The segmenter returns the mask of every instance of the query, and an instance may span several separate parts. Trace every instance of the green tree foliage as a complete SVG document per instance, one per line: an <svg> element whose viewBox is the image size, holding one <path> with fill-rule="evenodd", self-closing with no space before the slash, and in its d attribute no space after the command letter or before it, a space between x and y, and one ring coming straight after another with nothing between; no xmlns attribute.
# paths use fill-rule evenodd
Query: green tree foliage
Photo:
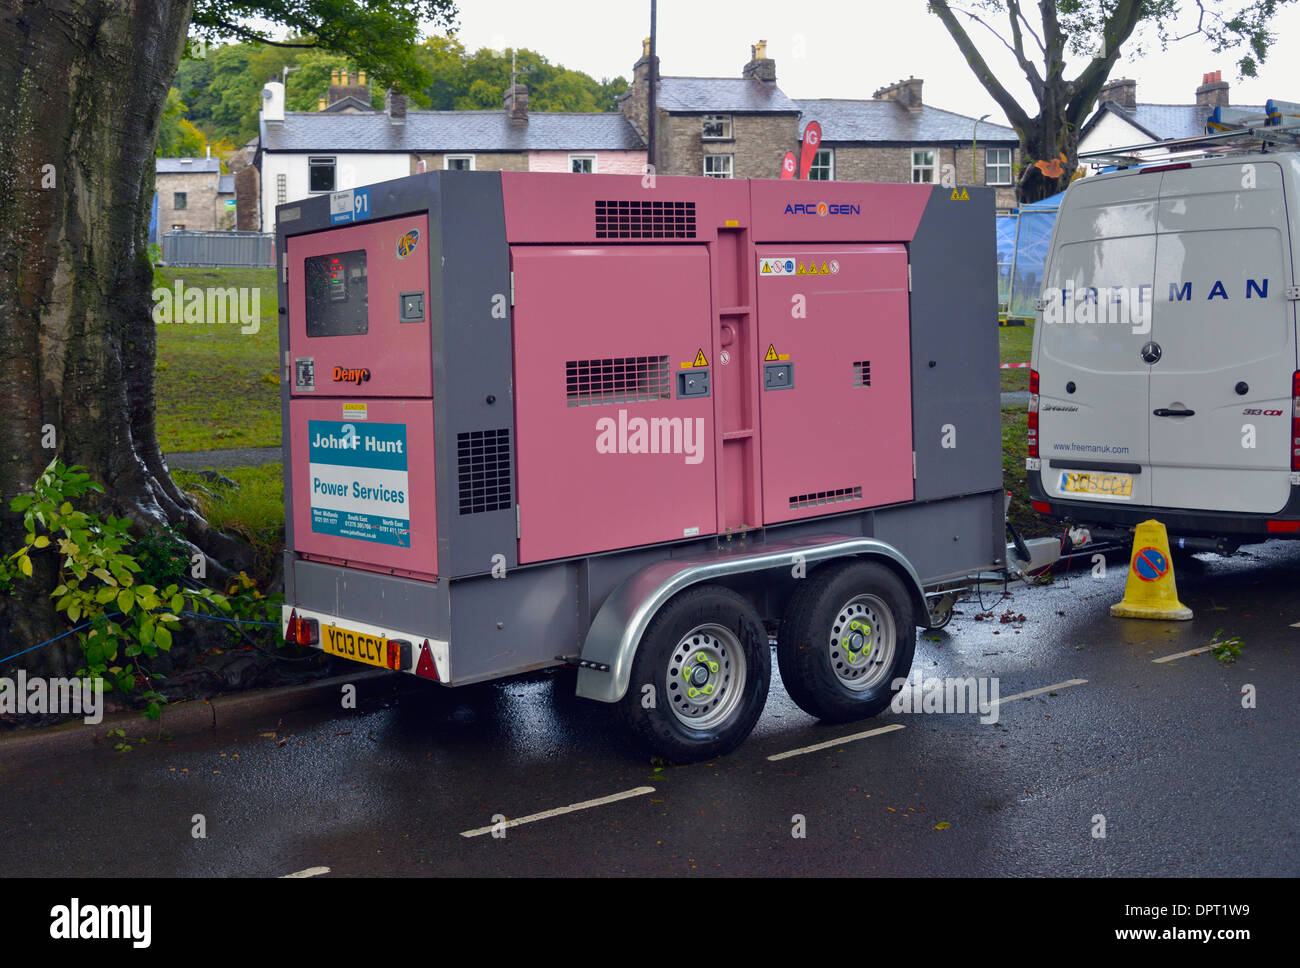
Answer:
<svg viewBox="0 0 1300 968"><path fill-rule="evenodd" d="M268 79L286 77L286 109L293 111L316 111L320 97L327 94L332 71L355 72L360 68L354 57L309 46L279 46L242 42L207 48L191 44L192 56L182 62L175 83L188 110L188 118L213 141L224 137L239 146L255 136L261 87ZM438 110L500 109L511 75L511 53L481 49L471 55L455 37L435 36L414 48L415 61L429 79L414 99ZM515 51L519 82L528 86L530 111L614 111L629 83L623 77L596 80L586 74L553 63L532 50ZM371 75L372 107L382 109L386 88ZM291 38L293 44L311 44L311 36Z"/></svg>
<svg viewBox="0 0 1300 968"><path fill-rule="evenodd" d="M155 149L155 157L199 157L205 154L206 139L194 124L185 117L186 107L177 88L172 88L169 92L164 108Z"/></svg>

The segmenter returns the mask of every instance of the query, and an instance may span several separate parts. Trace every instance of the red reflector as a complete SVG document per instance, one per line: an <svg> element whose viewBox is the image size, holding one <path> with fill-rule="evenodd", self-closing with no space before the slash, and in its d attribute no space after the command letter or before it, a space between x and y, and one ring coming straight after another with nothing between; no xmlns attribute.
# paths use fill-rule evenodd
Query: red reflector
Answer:
<svg viewBox="0 0 1300 968"><path fill-rule="evenodd" d="M1033 509L1039 513L1050 514L1051 512L1050 503L1036 500L1031 502Z"/></svg>
<svg viewBox="0 0 1300 968"><path fill-rule="evenodd" d="M1177 163L1158 166L1146 167L1141 169L1141 173L1150 173L1186 169L1191 167L1190 163Z"/></svg>
<svg viewBox="0 0 1300 968"><path fill-rule="evenodd" d="M1300 532L1300 521L1284 521L1270 520L1267 524L1267 531L1271 533L1291 533Z"/></svg>
<svg viewBox="0 0 1300 968"><path fill-rule="evenodd" d="M285 641L291 644L296 644L299 625L299 620L296 614L296 610L292 610L284 635Z"/></svg>
<svg viewBox="0 0 1300 968"><path fill-rule="evenodd" d="M433 659L429 643L426 639L422 644L420 658L415 671L418 676L428 678L435 681L439 681L439 678L436 666Z"/></svg>

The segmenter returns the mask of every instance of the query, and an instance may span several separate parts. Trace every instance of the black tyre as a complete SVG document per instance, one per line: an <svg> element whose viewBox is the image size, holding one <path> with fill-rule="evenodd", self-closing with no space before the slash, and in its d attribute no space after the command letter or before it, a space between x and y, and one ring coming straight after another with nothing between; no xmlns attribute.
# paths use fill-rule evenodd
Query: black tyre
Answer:
<svg viewBox="0 0 1300 968"><path fill-rule="evenodd" d="M851 562L822 568L805 580L791 598L778 635L778 666L788 694L802 709L824 720L844 722L873 716L887 708L895 691L892 682L906 677L912 665L916 636L912 602L902 581L886 567L872 562Z"/></svg>
<svg viewBox="0 0 1300 968"><path fill-rule="evenodd" d="M689 763L720 756L736 748L749 734L761 714L770 685L771 661L768 637L753 606L740 594L721 586L707 585L685 590L663 606L647 628L634 657L628 691L620 703L620 714L637 739L656 753L676 763Z"/></svg>

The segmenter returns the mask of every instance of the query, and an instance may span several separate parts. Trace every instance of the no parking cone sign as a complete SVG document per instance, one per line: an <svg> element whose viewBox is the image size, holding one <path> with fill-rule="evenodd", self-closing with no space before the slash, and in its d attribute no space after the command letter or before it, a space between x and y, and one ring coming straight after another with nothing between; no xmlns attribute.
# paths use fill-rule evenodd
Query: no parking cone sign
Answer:
<svg viewBox="0 0 1300 968"><path fill-rule="evenodd" d="M1178 600L1172 558L1164 525L1156 520L1148 520L1137 525L1134 535L1132 553L1124 598L1121 602L1111 607L1111 614L1116 617L1168 620L1191 620L1193 612Z"/></svg>

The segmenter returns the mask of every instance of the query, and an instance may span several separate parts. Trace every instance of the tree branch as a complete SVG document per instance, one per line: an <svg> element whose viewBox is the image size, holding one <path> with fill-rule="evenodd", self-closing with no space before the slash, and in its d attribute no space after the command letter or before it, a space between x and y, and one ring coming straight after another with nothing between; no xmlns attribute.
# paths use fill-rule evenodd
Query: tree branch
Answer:
<svg viewBox="0 0 1300 968"><path fill-rule="evenodd" d="M1030 129L1032 121L1028 114L998 80L954 14L946 0L930 0L929 7L939 18L952 37L975 75L1016 128L1023 133Z"/></svg>
<svg viewBox="0 0 1300 968"><path fill-rule="evenodd" d="M265 44L271 46L286 48L318 48L322 46L318 43L298 43L282 42L271 40L256 32L245 28L240 25L223 20L212 20L197 24L197 26L223 30L249 41Z"/></svg>
<svg viewBox="0 0 1300 968"><path fill-rule="evenodd" d="M1021 18L1018 0L1008 0L1008 13L1014 41L1014 53L1021 67L1035 90L1036 96L1041 91L1042 79L1038 72L1036 66L1025 56L1023 48L1023 39L1019 22Z"/></svg>
<svg viewBox="0 0 1300 968"><path fill-rule="evenodd" d="M1064 113L1066 122L1077 125L1092 107L1105 81L1118 58L1121 47L1129 38L1142 18L1144 4L1142 0L1120 0L1103 27L1104 57L1093 59L1089 64L1068 86L1067 102Z"/></svg>

